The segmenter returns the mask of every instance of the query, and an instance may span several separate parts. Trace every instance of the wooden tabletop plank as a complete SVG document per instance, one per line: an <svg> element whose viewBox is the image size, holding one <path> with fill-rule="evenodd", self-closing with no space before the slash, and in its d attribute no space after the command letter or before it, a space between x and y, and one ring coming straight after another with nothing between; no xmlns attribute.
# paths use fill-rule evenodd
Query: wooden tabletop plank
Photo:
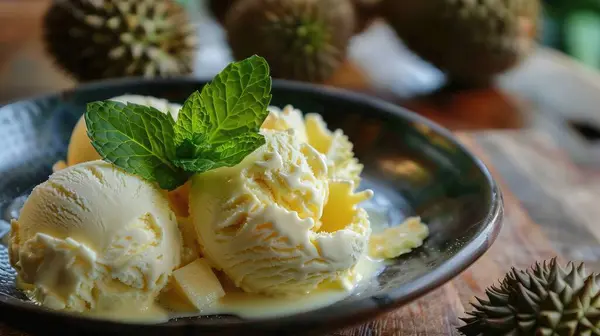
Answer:
<svg viewBox="0 0 600 336"><path fill-rule="evenodd" d="M597 205L597 201L600 197L600 170L580 167L572 163L566 153L558 149L558 144L554 143L553 139L545 134L537 132L508 132L504 134L494 133L480 136L478 143L491 158L490 163L498 172L500 176L509 177L507 187L520 201L523 208L539 226L554 247L565 259L585 261L591 268L600 269L600 250L598 243L600 239L600 228L597 224L597 220L600 216L600 209Z"/></svg>
<svg viewBox="0 0 600 336"><path fill-rule="evenodd" d="M333 333L330 335L351 336L390 335L459 335L456 328L460 323L459 317L458 313L462 314L463 306L459 299L457 290L453 284L448 284L438 289L418 300L404 307L384 315L380 318L357 327L344 330L339 332Z"/></svg>

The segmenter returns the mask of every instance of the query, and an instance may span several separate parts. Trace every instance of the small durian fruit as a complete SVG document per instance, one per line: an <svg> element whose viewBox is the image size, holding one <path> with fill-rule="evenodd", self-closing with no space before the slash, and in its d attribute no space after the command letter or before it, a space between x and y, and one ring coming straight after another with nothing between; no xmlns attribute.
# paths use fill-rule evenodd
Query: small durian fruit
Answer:
<svg viewBox="0 0 600 336"><path fill-rule="evenodd" d="M538 25L539 0L433 0L421 1L399 0L383 0L381 13L408 47L418 55L443 71L455 82L467 85L471 84L488 83L494 76L514 66L532 50Z"/></svg>
<svg viewBox="0 0 600 336"><path fill-rule="evenodd" d="M220 23L224 23L225 18L228 11L233 4L237 0L208 0L208 7L215 19Z"/></svg>
<svg viewBox="0 0 600 336"><path fill-rule="evenodd" d="M597 284L597 274L588 275L583 264L577 266L570 261L565 269L559 266L555 258L542 264L536 263L532 268L525 271L513 269L507 274L498 287L494 286L486 290L487 300L477 298L478 303L473 304L475 311L467 313L470 317L462 319L467 324L458 329L465 336L488 335L536 335L545 336L600 335L600 290Z"/></svg>
<svg viewBox="0 0 600 336"><path fill-rule="evenodd" d="M108 78L132 76L165 77L191 73L194 59L196 41L193 28L188 20L184 8L170 0L69 0L67 1L55 1L46 14L44 20L44 37L46 49L60 67L80 81L88 81Z"/></svg>
<svg viewBox="0 0 600 336"><path fill-rule="evenodd" d="M243 59L254 54L264 57L268 62L274 77L311 82L322 82L328 79L340 66L345 59L349 42L355 31L355 13L351 0L237 0L227 14L226 28L230 45L235 59Z"/></svg>

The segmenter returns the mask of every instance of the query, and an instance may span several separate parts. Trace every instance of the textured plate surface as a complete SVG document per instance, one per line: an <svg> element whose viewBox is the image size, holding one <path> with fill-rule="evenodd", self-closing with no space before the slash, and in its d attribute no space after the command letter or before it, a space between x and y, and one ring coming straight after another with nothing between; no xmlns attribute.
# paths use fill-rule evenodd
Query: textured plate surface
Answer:
<svg viewBox="0 0 600 336"><path fill-rule="evenodd" d="M379 278L349 298L330 307L285 318L249 321L230 316L174 320L162 325L138 325L101 321L47 310L31 303L14 287L14 272L9 264L6 248L0 245L0 319L16 326L41 333L56 332L77 334L136 333L186 335L200 332L221 334L256 333L294 334L330 330L363 321L408 302L447 281L472 263L489 247L499 230L502 216L502 201L500 193L485 166L453 139L449 132L408 111L367 97L331 89L284 81L274 81L272 105L282 107L289 103L305 112L321 113L330 128L342 128L354 144L356 154L365 165L365 187L373 189L377 196L366 205L372 218L390 225L398 225L406 216L419 215L430 227L431 234L423 247L406 256L393 260ZM16 217L23 200L33 187L48 178L53 163L64 158L71 130L89 102L125 94L139 94L157 96L181 103L192 91L201 89L203 82L189 79L169 80L123 80L92 84L71 91L12 104L0 108L0 234L6 231L10 218Z"/></svg>

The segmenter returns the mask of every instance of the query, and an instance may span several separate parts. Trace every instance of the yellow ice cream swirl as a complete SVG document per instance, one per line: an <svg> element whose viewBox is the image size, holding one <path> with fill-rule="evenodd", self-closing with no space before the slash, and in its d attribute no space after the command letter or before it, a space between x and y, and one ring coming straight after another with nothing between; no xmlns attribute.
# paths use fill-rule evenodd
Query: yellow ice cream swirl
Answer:
<svg viewBox="0 0 600 336"><path fill-rule="evenodd" d="M350 181L330 181L325 157L309 144L299 140L293 129L285 131L263 131L267 143L233 168L222 168L195 176L192 185L190 209L204 254L216 267L221 269L244 291L272 295L285 295L310 292L323 283L349 288L354 285L353 268L366 249L370 230L370 224L365 210L355 206L372 195L370 191L354 193L354 183Z"/></svg>
<svg viewBox="0 0 600 336"><path fill-rule="evenodd" d="M352 180L357 188L360 183L360 175L363 169L363 165L355 158L352 144L346 135L339 129L332 131L327 128L327 125L319 114L313 113L309 113L303 116L301 111L290 105L287 105L283 110L273 107L269 108L269 115L262 126L263 129L280 130L294 129L299 140L308 143L318 151L325 156L326 163L328 168L328 177L333 180Z"/></svg>

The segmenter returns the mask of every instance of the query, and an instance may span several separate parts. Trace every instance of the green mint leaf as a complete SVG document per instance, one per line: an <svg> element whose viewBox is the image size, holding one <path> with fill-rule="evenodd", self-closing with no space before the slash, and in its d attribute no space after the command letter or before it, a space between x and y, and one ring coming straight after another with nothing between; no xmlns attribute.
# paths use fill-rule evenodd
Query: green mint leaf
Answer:
<svg viewBox="0 0 600 336"><path fill-rule="evenodd" d="M267 108L271 100L271 80L268 63L263 57L253 56L242 61L232 63L216 76L210 84L205 85L201 93L196 92L187 99L179 113L178 120L175 126L175 143L178 147L186 139L190 139L198 134L202 134L205 140L212 145L218 145L227 142L231 139L247 133L257 133L268 114Z"/></svg>
<svg viewBox="0 0 600 336"><path fill-rule="evenodd" d="M213 160L202 158L190 159L175 159L174 162L177 166L189 172L193 172L200 173L219 168L224 166L217 161Z"/></svg>
<svg viewBox="0 0 600 336"><path fill-rule="evenodd" d="M230 167L239 164L243 159L265 143L264 137L258 133L245 133L215 147L206 146L199 145L195 146L192 140L186 140L178 150L179 154L186 155L182 158L173 160L174 164L186 171L200 173L225 166Z"/></svg>
<svg viewBox="0 0 600 336"><path fill-rule="evenodd" d="M192 139L186 139L177 147L176 154L176 158L193 158L195 157L197 152L198 152L198 147L194 142Z"/></svg>
<svg viewBox="0 0 600 336"><path fill-rule="evenodd" d="M233 166L239 163L247 156L253 152L259 147L265 144L265 137L258 133L246 133L220 145L214 151L219 155L221 162L228 166Z"/></svg>
<svg viewBox="0 0 600 336"><path fill-rule="evenodd" d="M188 97L180 111L178 117L176 124L174 126L174 141L176 146L180 146L185 140L193 139L195 135L206 134L207 122L208 121L204 120L206 115L203 108L200 92L196 91Z"/></svg>
<svg viewBox="0 0 600 336"><path fill-rule="evenodd" d="M104 160L112 163L126 171L158 184L163 189L172 190L185 183L190 175L172 163L176 156L176 150L173 142L174 136L173 126L175 122L169 113L163 113L154 108L130 103L126 105L111 101L99 101L88 104L85 118L88 134L91 140L92 144Z"/></svg>

